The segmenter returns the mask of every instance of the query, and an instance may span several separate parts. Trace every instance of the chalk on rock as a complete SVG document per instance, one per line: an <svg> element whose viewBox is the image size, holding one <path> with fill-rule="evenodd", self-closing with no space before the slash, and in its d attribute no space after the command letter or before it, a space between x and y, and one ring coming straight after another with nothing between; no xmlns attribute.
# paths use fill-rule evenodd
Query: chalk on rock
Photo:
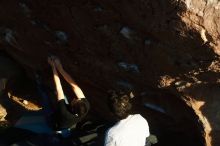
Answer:
<svg viewBox="0 0 220 146"><path fill-rule="evenodd" d="M58 42L65 43L68 41L68 37L66 33L62 31L55 31L55 34L56 38L60 41Z"/></svg>
<svg viewBox="0 0 220 146"><path fill-rule="evenodd" d="M16 33L12 30L8 28L3 28L5 27L1 28L0 29L0 39L4 41L10 45L21 51L23 51L23 50L19 44L18 43L15 36L16 36Z"/></svg>
<svg viewBox="0 0 220 146"><path fill-rule="evenodd" d="M123 27L120 31L120 32L125 38L130 39L131 39L131 36L133 32L130 28L126 26L127 27Z"/></svg>
<svg viewBox="0 0 220 146"><path fill-rule="evenodd" d="M11 44L15 39L14 34L15 36L15 31L14 33L11 29L7 28L4 28L6 29L3 29L1 33L2 33L3 37L3 38L7 43Z"/></svg>
<svg viewBox="0 0 220 146"><path fill-rule="evenodd" d="M139 73L140 72L138 66L135 64L130 64L129 68L132 72L137 73Z"/></svg>
<svg viewBox="0 0 220 146"><path fill-rule="evenodd" d="M124 62L119 62L118 65L120 67L123 69L129 70L128 69L128 67L126 63Z"/></svg>
<svg viewBox="0 0 220 146"><path fill-rule="evenodd" d="M135 73L139 73L140 72L138 66L135 64L131 64L123 62L119 62L118 65L119 67L127 71L129 71Z"/></svg>

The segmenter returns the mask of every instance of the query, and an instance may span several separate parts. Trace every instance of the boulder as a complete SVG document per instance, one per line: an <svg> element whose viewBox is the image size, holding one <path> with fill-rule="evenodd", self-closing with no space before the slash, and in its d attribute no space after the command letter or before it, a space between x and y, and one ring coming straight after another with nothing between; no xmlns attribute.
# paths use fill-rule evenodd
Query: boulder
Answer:
<svg viewBox="0 0 220 146"><path fill-rule="evenodd" d="M111 89L121 89L134 90L138 112L143 114L149 120L152 130L157 132L159 141L158 145L179 145L180 140L183 145L213 145L218 146L219 124L219 110L215 105L218 101L219 94L216 90L219 85L220 72L219 67L220 43L219 39L220 25L219 20L220 2L216 0L170 0L154 1L150 0L108 1L84 0L80 1L72 0L46 0L18 1L8 0L0 2L0 46L0 50L6 52L26 70L30 77L34 79L34 71L40 72L45 83L51 85L52 79L49 65L47 63L47 57L52 54L59 57L65 69L72 75L88 97L92 108L91 112L102 119L111 119L106 103L107 91Z"/></svg>

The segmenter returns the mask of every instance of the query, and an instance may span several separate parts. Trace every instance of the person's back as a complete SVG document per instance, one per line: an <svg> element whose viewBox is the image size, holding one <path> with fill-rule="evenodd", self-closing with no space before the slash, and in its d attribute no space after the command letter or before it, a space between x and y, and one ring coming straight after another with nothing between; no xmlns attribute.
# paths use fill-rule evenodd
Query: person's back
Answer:
<svg viewBox="0 0 220 146"><path fill-rule="evenodd" d="M128 95L121 91L117 92L113 92L109 99L109 107L112 112L118 120L118 122L112 127L107 131L105 139L105 146L145 146L146 138L150 135L148 123L145 118L144 118L139 114L133 114L135 115L130 114L130 111L132 107L132 105L130 101L130 98L132 94Z"/></svg>
<svg viewBox="0 0 220 146"><path fill-rule="evenodd" d="M146 137L150 136L149 135L149 129L147 121L140 115L138 114L134 114L136 115L130 115L125 119L121 120L111 128L109 130L107 133L108 137L106 137L105 144L107 146L113 146L111 145L118 146L144 146L146 141Z"/></svg>

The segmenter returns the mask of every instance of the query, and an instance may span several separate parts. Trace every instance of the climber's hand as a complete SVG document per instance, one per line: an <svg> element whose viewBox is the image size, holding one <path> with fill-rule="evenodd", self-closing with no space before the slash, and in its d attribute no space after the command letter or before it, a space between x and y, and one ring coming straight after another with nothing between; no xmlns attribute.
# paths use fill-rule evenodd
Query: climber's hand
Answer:
<svg viewBox="0 0 220 146"><path fill-rule="evenodd" d="M62 69L63 68L61 63L58 57L54 56L53 59L54 63L57 68L58 69Z"/></svg>
<svg viewBox="0 0 220 146"><path fill-rule="evenodd" d="M48 56L48 61L49 65L53 66L51 67L55 67L55 65L54 60L52 56L50 56L49 58Z"/></svg>

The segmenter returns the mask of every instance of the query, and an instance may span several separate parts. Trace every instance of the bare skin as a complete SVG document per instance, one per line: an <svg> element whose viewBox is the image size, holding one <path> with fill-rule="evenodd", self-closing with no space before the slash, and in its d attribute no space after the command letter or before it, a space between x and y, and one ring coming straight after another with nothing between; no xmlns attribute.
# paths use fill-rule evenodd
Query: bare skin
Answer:
<svg viewBox="0 0 220 146"><path fill-rule="evenodd" d="M52 57L48 57L48 63L51 65L53 73L55 85L56 85L57 95L58 101L64 99L65 99L65 97L60 80L59 76L57 71L61 72L60 73L64 78L71 86L73 91L78 99L79 100L83 98L85 98L85 96L81 89L80 88L69 74L64 70L62 65L60 61L57 57L53 56Z"/></svg>
<svg viewBox="0 0 220 146"><path fill-rule="evenodd" d="M61 84L59 76L54 62L53 59L54 58L49 57L48 59L48 63L51 65L53 73L54 80L56 88L57 94L57 100L59 101L63 99L65 99L65 97Z"/></svg>

